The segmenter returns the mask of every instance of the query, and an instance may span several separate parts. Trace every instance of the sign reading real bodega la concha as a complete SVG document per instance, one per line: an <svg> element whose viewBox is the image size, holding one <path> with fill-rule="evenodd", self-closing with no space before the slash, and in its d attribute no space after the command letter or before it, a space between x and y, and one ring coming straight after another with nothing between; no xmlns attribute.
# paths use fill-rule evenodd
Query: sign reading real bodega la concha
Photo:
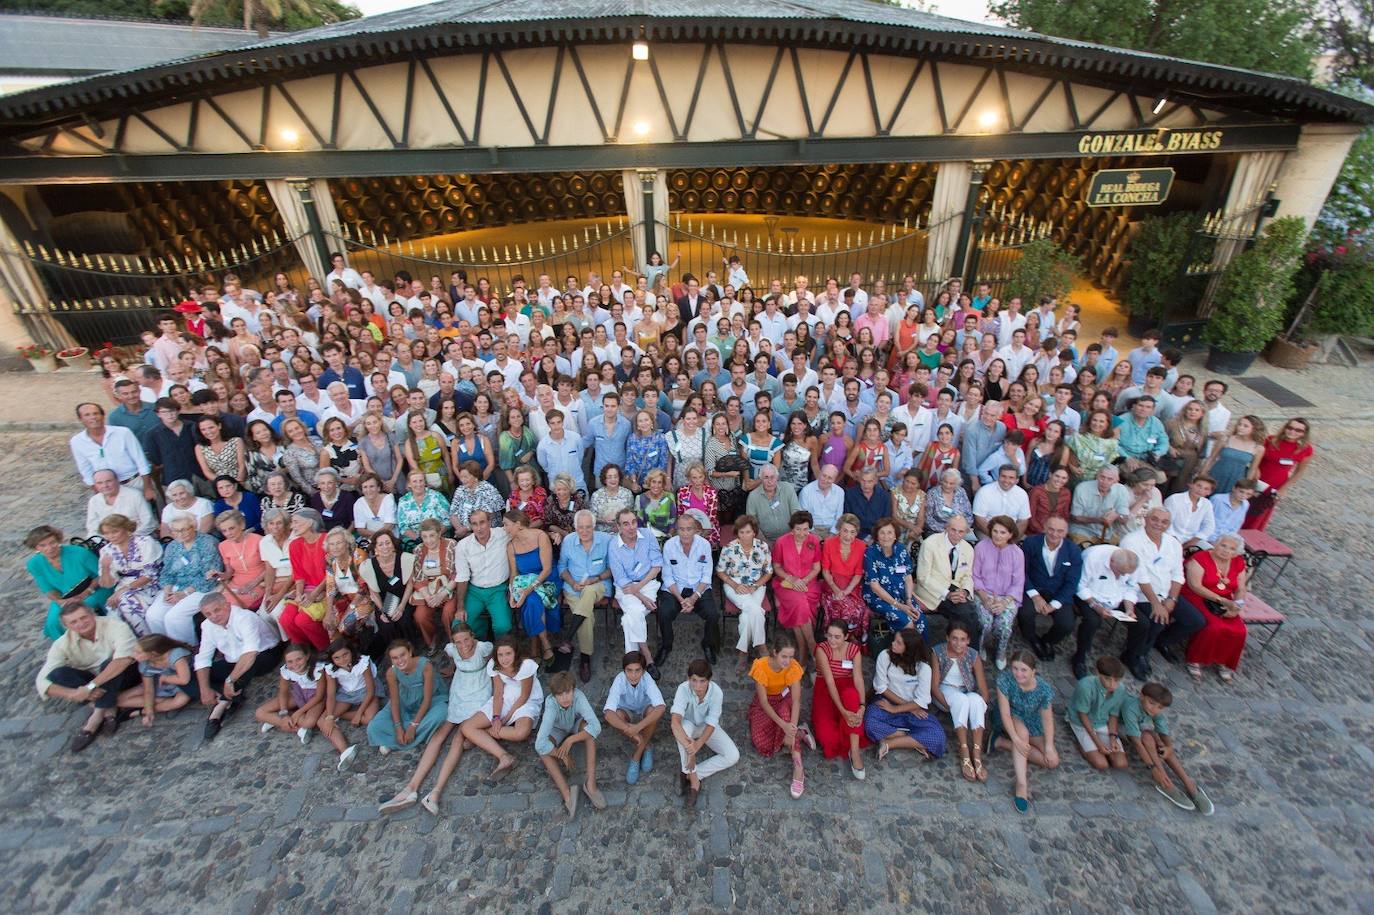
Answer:
<svg viewBox="0 0 1374 915"><path fill-rule="evenodd" d="M1130 206L1150 206L1162 204L1167 197L1174 177L1174 168L1161 168L1100 170L1093 175L1085 191L1085 201L1089 207Z"/></svg>

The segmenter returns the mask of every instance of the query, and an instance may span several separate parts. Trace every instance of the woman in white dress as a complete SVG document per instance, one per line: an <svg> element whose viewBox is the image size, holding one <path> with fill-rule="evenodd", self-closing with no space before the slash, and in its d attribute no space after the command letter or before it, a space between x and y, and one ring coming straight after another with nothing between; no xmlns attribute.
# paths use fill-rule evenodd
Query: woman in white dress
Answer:
<svg viewBox="0 0 1374 915"><path fill-rule="evenodd" d="M492 698L486 701L480 711L460 726L462 736L470 743L498 760L498 765L487 777L489 782L497 782L515 766L516 759L502 744L530 741L542 715L543 692L537 676L539 664L525 656L521 640L507 634L496 641L494 655L486 667L492 684Z"/></svg>

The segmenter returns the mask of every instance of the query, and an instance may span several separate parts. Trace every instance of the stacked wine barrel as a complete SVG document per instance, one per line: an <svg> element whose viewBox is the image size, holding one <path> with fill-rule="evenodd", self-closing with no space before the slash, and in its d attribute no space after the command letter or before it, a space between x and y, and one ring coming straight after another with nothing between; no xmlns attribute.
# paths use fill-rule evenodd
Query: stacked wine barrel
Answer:
<svg viewBox="0 0 1374 915"><path fill-rule="evenodd" d="M1153 163L1121 157L1100 159L1028 160L997 161L990 166L980 190L980 201L992 218L987 222L990 227L1028 220L1050 226L1049 237L1070 253L1082 258L1082 272L1099 285L1113 288L1122 278L1125 251L1133 234L1131 226L1150 212L1139 208L1116 207L1098 208L1088 207L1085 201L1087 188L1095 171L1104 169L1148 166Z"/></svg>
<svg viewBox="0 0 1374 915"><path fill-rule="evenodd" d="M924 221L929 216L936 169L935 164L913 163L889 163L874 165L825 165L805 167L696 170L676 170L668 172L669 210L676 213L776 214L781 216L843 218L888 223Z"/></svg>
<svg viewBox="0 0 1374 915"><path fill-rule="evenodd" d="M339 217L358 237L397 240L417 239L471 229L559 219L619 217L625 214L623 179L619 172L583 172L509 175L424 175L403 177L331 179L329 183Z"/></svg>

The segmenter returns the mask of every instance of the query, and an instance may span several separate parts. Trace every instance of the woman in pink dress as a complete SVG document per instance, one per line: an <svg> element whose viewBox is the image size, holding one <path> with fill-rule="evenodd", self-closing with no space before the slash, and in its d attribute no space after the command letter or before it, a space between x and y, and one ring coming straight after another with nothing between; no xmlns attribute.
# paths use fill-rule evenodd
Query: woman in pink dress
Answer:
<svg viewBox="0 0 1374 915"><path fill-rule="evenodd" d="M811 533L812 515L805 511L797 511L789 519L790 533L781 537L774 543L772 551L774 574L772 583L780 625L791 630L797 642L799 659L813 657L815 648L814 621L821 594L820 580L822 551L820 539Z"/></svg>

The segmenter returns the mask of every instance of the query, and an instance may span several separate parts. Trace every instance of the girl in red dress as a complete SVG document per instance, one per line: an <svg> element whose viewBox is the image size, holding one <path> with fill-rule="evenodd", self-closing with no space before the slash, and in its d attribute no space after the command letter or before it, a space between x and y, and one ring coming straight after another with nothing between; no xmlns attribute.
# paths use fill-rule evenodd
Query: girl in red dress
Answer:
<svg viewBox="0 0 1374 915"><path fill-rule="evenodd" d="M1310 424L1305 418L1294 417L1285 424L1278 434L1265 438L1263 451L1257 475L1269 488L1251 499L1244 528L1263 531L1271 519L1274 509L1286 489L1302 477L1307 467L1307 463L1314 455L1314 449L1310 441Z"/></svg>
<svg viewBox="0 0 1374 915"><path fill-rule="evenodd" d="M851 763L851 771L855 778L862 780L866 777L861 750L870 744L862 726L865 710L865 687L862 669L862 656L859 646L848 640L846 627L838 620L827 625L825 641L816 648L815 659L818 675L813 692L812 729L816 741L826 758L836 758L847 753Z"/></svg>
<svg viewBox="0 0 1374 915"><path fill-rule="evenodd" d="M1201 679L1204 666L1219 665L1219 675L1224 682L1230 682L1244 650L1247 628L1242 618L1242 604L1246 595L1248 572L1244 557L1244 542L1237 534L1222 534L1211 549L1194 553L1185 566L1186 584L1180 596L1201 613L1207 625L1193 636L1186 653L1189 674L1195 679Z"/></svg>

